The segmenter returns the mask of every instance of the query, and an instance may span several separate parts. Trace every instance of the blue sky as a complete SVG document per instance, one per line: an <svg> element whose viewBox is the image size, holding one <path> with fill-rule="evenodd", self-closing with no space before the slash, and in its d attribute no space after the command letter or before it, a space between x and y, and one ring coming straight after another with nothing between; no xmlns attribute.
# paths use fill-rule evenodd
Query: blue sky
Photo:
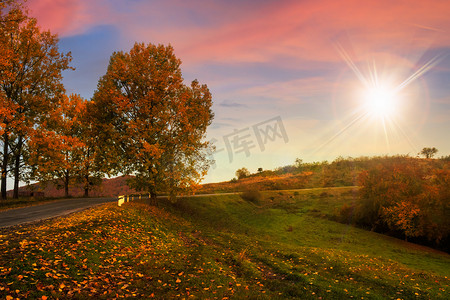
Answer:
<svg viewBox="0 0 450 300"><path fill-rule="evenodd" d="M182 63L183 76L187 82L196 79L208 85L213 95L215 119L208 132L208 139L215 139L218 151L214 156L216 163L207 176L206 181L230 180L237 169L246 166L252 173L259 167L269 169L292 163L298 157L305 161L332 160L339 156L402 154L414 155L424 147L437 147L440 155L450 155L450 16L450 2L443 0L419 1L358 1L354 0L334 1L329 0L315 1L216 1L72 0L28 0L30 12L44 29L49 29L60 36L60 49L65 52L72 51L74 70L64 74L64 82L68 93L76 93L88 99L92 97L99 78L105 73L110 55L117 50L128 51L135 42L171 44ZM373 86L387 90L391 112L376 113L367 109L368 95ZM255 128L257 124L265 139L262 147Z"/></svg>

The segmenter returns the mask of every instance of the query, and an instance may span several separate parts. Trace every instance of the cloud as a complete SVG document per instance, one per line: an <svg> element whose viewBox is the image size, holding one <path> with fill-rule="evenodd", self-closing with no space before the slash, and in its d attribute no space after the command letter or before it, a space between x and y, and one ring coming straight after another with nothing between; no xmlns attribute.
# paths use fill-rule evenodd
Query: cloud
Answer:
<svg viewBox="0 0 450 300"><path fill-rule="evenodd" d="M216 122L214 121L211 125L211 129L219 129L229 127L231 127L231 124L222 122Z"/></svg>
<svg viewBox="0 0 450 300"><path fill-rule="evenodd" d="M280 4L270 3L263 7L259 7L253 12L241 19L221 25L212 29L206 29L196 36L196 41L187 45L186 55L202 60L237 62L249 61L262 62L272 62L286 65L304 62L308 64L317 61L337 61L341 59L332 45L344 42L348 47L352 47L356 53L363 53L385 51L404 52L419 49L431 43L435 46L449 45L450 41L446 29L450 27L450 20L446 14L450 9L450 1L438 1L426 2L420 1L397 2L387 1L365 1L362 5L361 1L336 1L285 1ZM436 28L435 32L417 26Z"/></svg>
<svg viewBox="0 0 450 300"><path fill-rule="evenodd" d="M112 1L100 0L96 1L84 0L29 0L28 4L43 28L49 28L62 36L78 34L98 25L113 25L121 30L121 34L128 42L141 41L157 43L172 43L185 63L215 62L228 64L246 62L273 63L293 68L317 67L317 63L341 61L333 45L338 43L352 49L356 53L365 53L385 51L404 53L429 47L444 47L450 45L450 19L447 14L450 9L450 2L441 0L424 1L420 0L400 1L383 0L362 2L357 0L291 1L253 1L212 1L200 0L189 2L179 0L163 1Z"/></svg>
<svg viewBox="0 0 450 300"><path fill-rule="evenodd" d="M88 1L70 0L31 0L27 2L31 15L37 18L39 26L45 30L50 30L54 33L57 33L61 36L73 35L82 33L93 24L97 24L98 20L94 19L88 7Z"/></svg>
<svg viewBox="0 0 450 300"><path fill-rule="evenodd" d="M261 98L267 98L276 99L287 104L304 102L312 98L321 98L330 96L330 84L331 86L330 80L324 77L311 77L307 78L303 78L279 82L275 82L268 84L250 87L240 90L241 93Z"/></svg>
<svg viewBox="0 0 450 300"><path fill-rule="evenodd" d="M219 106L230 108L244 108L248 107L247 105L240 103L229 101L224 101L218 105L221 105Z"/></svg>

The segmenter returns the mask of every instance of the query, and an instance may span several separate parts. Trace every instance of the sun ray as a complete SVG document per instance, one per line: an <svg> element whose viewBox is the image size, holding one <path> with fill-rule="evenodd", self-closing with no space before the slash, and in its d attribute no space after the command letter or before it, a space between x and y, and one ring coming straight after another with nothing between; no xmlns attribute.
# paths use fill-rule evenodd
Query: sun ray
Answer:
<svg viewBox="0 0 450 300"><path fill-rule="evenodd" d="M400 133L406 140L409 145L413 150L414 153L417 153L417 148L414 144L410 137L403 128L403 127L398 124L397 123L395 120L391 120L393 126L396 131L397 129Z"/></svg>
<svg viewBox="0 0 450 300"><path fill-rule="evenodd" d="M346 125L342 128L330 138L325 142L321 145L319 146L315 152L319 152L335 140L350 128L357 123L367 118L367 115L365 114L358 114L360 115L356 115L354 119L352 120Z"/></svg>
<svg viewBox="0 0 450 300"><path fill-rule="evenodd" d="M373 72L371 72L372 76L372 82L373 82L375 86L379 86L378 76L376 64L375 60L373 60Z"/></svg>
<svg viewBox="0 0 450 300"><path fill-rule="evenodd" d="M417 79L422 76L428 71L440 62L445 56L441 56L437 55L424 64L424 65L415 72L399 85L396 89L396 91L399 91L403 89L411 83Z"/></svg>
<svg viewBox="0 0 450 300"><path fill-rule="evenodd" d="M341 45L337 43L335 46L341 56L354 73L364 86L371 86L365 77L358 68L349 55Z"/></svg>

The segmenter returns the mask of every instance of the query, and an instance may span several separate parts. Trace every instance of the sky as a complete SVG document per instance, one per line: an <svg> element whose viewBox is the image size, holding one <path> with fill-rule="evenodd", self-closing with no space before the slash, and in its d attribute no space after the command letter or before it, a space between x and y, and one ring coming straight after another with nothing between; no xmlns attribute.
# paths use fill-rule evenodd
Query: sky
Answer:
<svg viewBox="0 0 450 300"><path fill-rule="evenodd" d="M248 0L163 0L28 0L27 5L41 28L58 35L60 51L72 53L72 65L77 70L64 72L64 83L68 93L76 93L87 99L92 97L100 77L105 74L109 58L114 51L129 51L135 42L172 45L178 58L182 61L181 69L187 85L195 79L209 87L213 97L214 121L208 130L207 139L215 144L217 150L209 155L216 160L204 182L226 181L234 177L237 169L245 167L254 172L259 168L270 169L294 163L296 157L308 162L330 160L341 157L405 154L415 156L423 147L437 147L439 156L450 154L450 0L366 0L306 0L302 1Z"/></svg>

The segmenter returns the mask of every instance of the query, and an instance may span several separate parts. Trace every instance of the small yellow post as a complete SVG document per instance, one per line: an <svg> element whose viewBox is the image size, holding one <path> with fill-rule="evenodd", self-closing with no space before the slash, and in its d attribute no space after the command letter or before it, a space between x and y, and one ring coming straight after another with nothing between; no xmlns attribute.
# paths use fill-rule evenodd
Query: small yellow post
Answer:
<svg viewBox="0 0 450 300"><path fill-rule="evenodd" d="M118 204L119 208L125 201L124 198L126 197L122 195L123 196L119 196L118 199Z"/></svg>

